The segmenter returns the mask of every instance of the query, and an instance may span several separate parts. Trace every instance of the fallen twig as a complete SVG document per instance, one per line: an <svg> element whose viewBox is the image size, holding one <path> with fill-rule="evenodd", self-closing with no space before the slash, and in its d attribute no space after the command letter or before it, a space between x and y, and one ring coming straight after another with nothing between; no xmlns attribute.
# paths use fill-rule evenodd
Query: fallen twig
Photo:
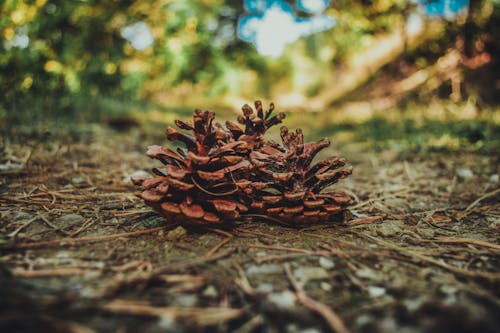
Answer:
<svg viewBox="0 0 500 333"><path fill-rule="evenodd" d="M11 272L16 276L28 278L37 277L45 277L66 276L85 275L91 273L98 275L102 273L102 269L93 269L74 267L64 267L60 268L48 269L35 270L19 269L15 269Z"/></svg>
<svg viewBox="0 0 500 333"><path fill-rule="evenodd" d="M266 249L271 250L284 251L293 252L297 252L301 253L310 254L314 252L314 251L303 249L297 248L293 248L277 246L265 245L255 244L251 244L247 247L253 248Z"/></svg>
<svg viewBox="0 0 500 333"><path fill-rule="evenodd" d="M384 245L388 248L396 251L400 253L413 259L417 259L420 261L428 263L435 265L452 272L466 277L477 278L481 278L492 281L500 281L500 273L488 272L477 272L464 269L453 266L448 264L443 261L435 259L417 252L412 251L406 248L398 246L367 234L362 234L356 233L370 239L374 241Z"/></svg>
<svg viewBox="0 0 500 333"><path fill-rule="evenodd" d="M207 326L219 324L239 317L245 312L241 309L221 307L211 307L197 308L193 307L189 308L182 307L158 307L152 306L144 302L123 300L118 299L110 302L101 307L102 309L114 313L162 318L169 317L174 320L178 320L187 323L202 326Z"/></svg>
<svg viewBox="0 0 500 333"><path fill-rule="evenodd" d="M203 264L214 262L218 260L226 257L234 253L238 248L234 247L226 250L226 251L213 255L209 257L205 256L191 262L184 262L186 261L178 262L173 262L168 265L154 270L152 276L169 272L175 272L184 271L189 268Z"/></svg>
<svg viewBox="0 0 500 333"><path fill-rule="evenodd" d="M381 221L383 217L379 215L378 216L374 216L364 217L352 220L345 223L345 225L349 226L353 226L360 225L368 224L376 222Z"/></svg>
<svg viewBox="0 0 500 333"><path fill-rule="evenodd" d="M500 245L498 244L493 243L477 239L469 238L436 238L438 239L428 240L418 239L418 242L436 243L449 244L467 244L472 245L489 248L497 250L500 250Z"/></svg>
<svg viewBox="0 0 500 333"><path fill-rule="evenodd" d="M299 284L295 279L292 273L288 264L285 264L284 267L288 278L292 286L295 290L295 294L299 302L311 310L321 315L326 321L330 327L334 332L341 333L349 333L349 331L343 322L340 316L330 307L323 303L317 301L309 297Z"/></svg>
<svg viewBox="0 0 500 333"><path fill-rule="evenodd" d="M483 200L485 199L493 196L500 192L500 188L499 188L495 190L487 193L483 195L471 203L463 212L458 214L457 216L457 220L461 220L472 212L473 208L479 203Z"/></svg>
<svg viewBox="0 0 500 333"><path fill-rule="evenodd" d="M22 224L22 225L15 230L9 234L8 233L8 237L15 237L20 231L28 226L33 222L38 219L39 219L39 216L36 216L31 219Z"/></svg>
<svg viewBox="0 0 500 333"><path fill-rule="evenodd" d="M234 236L225 231L219 229L213 228L207 228L207 230L212 231L212 232L226 236L226 238L224 239L212 248L206 255L206 257L210 258L211 257L221 248L226 244L230 242L233 237Z"/></svg>
<svg viewBox="0 0 500 333"><path fill-rule="evenodd" d="M364 206L368 204L373 203L377 201L381 201L387 199L393 198L406 193L416 190L416 188L407 188L402 190L386 194L377 198L374 198L366 200L348 208L352 209L356 209Z"/></svg>
<svg viewBox="0 0 500 333"><path fill-rule="evenodd" d="M26 249L43 248L56 246L73 245L82 243L86 243L104 241L124 237L136 236L141 235L154 233L165 229L167 227L163 226L154 228L136 231L109 235L92 237L72 238L68 238L60 240L44 241L40 242L26 243L21 243L14 246L14 248L19 249Z"/></svg>

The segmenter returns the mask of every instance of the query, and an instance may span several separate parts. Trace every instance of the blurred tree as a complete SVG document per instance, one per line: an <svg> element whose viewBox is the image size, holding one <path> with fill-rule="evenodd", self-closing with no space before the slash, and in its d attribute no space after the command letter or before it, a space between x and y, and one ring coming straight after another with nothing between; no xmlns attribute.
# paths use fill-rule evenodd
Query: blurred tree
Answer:
<svg viewBox="0 0 500 333"><path fill-rule="evenodd" d="M259 55L254 46L237 38L236 30L239 18L247 14L242 1L216 0L170 0L150 1L128 0L103 1L33 0L4 0L0 5L0 86L3 92L0 96L0 114L13 118L19 115L45 117L53 113L62 114L77 110L97 111L102 100L125 102L142 98L165 104L182 104L200 97L229 95L247 98L275 96L277 92L295 92L299 99L287 94L283 95L293 104L302 102L304 97L325 96L323 106L332 101L332 93L342 75L355 76L356 70L364 66L369 69L366 75L346 85L348 89L353 89L406 50L398 45L405 40L407 18L418 11L416 2L404 0L388 1L336 0L322 13L335 19L336 25L333 29L308 36L286 46L282 57L271 59ZM482 0L482 6L471 3L472 12L466 24L466 45L480 46L480 41L488 42L495 27L493 17L498 18L498 6ZM463 21L447 21L446 29L439 33L414 56L414 60L444 54L462 32ZM379 56L373 50L388 51L383 36L393 36L398 43L397 52L391 53L375 66L368 66L362 61L372 61ZM316 14L296 11L299 20ZM296 9L297 2L289 0L287 7ZM107 113L112 107L109 103L103 108ZM341 96L339 87L334 94ZM299 5L306 8L302 0Z"/></svg>

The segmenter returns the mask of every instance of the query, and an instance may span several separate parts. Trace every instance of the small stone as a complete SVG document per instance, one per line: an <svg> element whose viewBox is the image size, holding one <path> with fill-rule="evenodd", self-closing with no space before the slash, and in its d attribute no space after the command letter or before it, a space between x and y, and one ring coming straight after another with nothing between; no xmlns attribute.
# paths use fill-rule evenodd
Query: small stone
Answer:
<svg viewBox="0 0 500 333"><path fill-rule="evenodd" d="M272 284L268 283L262 283L258 285L257 288L255 288L256 291L262 293L271 293L274 289Z"/></svg>
<svg viewBox="0 0 500 333"><path fill-rule="evenodd" d="M360 327L364 326L369 324L375 320L371 315L366 314L362 314L355 318L355 324Z"/></svg>
<svg viewBox="0 0 500 333"><path fill-rule="evenodd" d="M357 218L363 218L368 217L368 215L363 213L359 213L359 212L355 210L352 210L350 211L353 216Z"/></svg>
<svg viewBox="0 0 500 333"><path fill-rule="evenodd" d="M457 169L456 171L456 175L461 179L466 180L471 178L475 175L474 174L471 169L467 168L463 168L461 169Z"/></svg>
<svg viewBox="0 0 500 333"><path fill-rule="evenodd" d="M500 178L498 174L493 174L489 177L489 181L493 183L498 183L500 179L498 178Z"/></svg>
<svg viewBox="0 0 500 333"><path fill-rule="evenodd" d="M320 257L319 260L319 264L322 268L327 269L332 269L335 265L333 261L329 259L324 257Z"/></svg>
<svg viewBox="0 0 500 333"><path fill-rule="evenodd" d="M320 284L320 288L325 291L330 291L332 290L332 286L328 283L323 281Z"/></svg>
<svg viewBox="0 0 500 333"><path fill-rule="evenodd" d="M66 259L71 258L71 252L65 251L61 251L57 253L56 253L55 257L59 259Z"/></svg>
<svg viewBox="0 0 500 333"><path fill-rule="evenodd" d="M59 217L54 220L56 221L54 221L59 227L64 228L80 224L84 221L84 217L78 214L74 214L72 213L70 214L66 214Z"/></svg>
<svg viewBox="0 0 500 333"><path fill-rule="evenodd" d="M492 217L491 219L487 219L488 221L489 222L490 222L488 226L493 229L500 229L500 218L496 217Z"/></svg>
<svg viewBox="0 0 500 333"><path fill-rule="evenodd" d="M10 214L12 219L16 221L27 220L29 220L33 218L33 215L22 211L18 211L16 212L11 212L14 214Z"/></svg>
<svg viewBox="0 0 500 333"><path fill-rule="evenodd" d="M274 304L281 308L286 309L288 309L295 306L296 298L295 294L288 290L283 291L275 293L272 293L267 296L269 301Z"/></svg>
<svg viewBox="0 0 500 333"><path fill-rule="evenodd" d="M283 271L282 267L278 265L274 264L264 264L262 265L249 265L246 270L246 273L249 275L273 274L280 273Z"/></svg>
<svg viewBox="0 0 500 333"><path fill-rule="evenodd" d="M357 277L375 281L381 281L384 279L383 278L382 274L372 269L368 268L364 268L362 269L358 269L355 273L355 274Z"/></svg>
<svg viewBox="0 0 500 333"><path fill-rule="evenodd" d="M17 163L9 161L6 162L8 163L0 164L0 171L15 171L22 170L24 167L25 166L21 163Z"/></svg>
<svg viewBox="0 0 500 333"><path fill-rule="evenodd" d="M382 287L372 286L370 286L367 288L369 296L373 298L379 297L385 295L386 291L386 289Z"/></svg>
<svg viewBox="0 0 500 333"><path fill-rule="evenodd" d="M151 174L143 170L138 170L126 176L122 179L123 183L131 184L130 183L132 178L150 178L151 176Z"/></svg>
<svg viewBox="0 0 500 333"><path fill-rule="evenodd" d="M76 177L72 177L71 181L73 184L77 184L77 185L85 183L86 181L85 179L79 176L74 176Z"/></svg>
<svg viewBox="0 0 500 333"><path fill-rule="evenodd" d="M191 307L195 306L198 301L198 297L194 294L189 294L185 295L180 295L175 298L175 303L176 303L180 306L187 307Z"/></svg>
<svg viewBox="0 0 500 333"><path fill-rule="evenodd" d="M299 327L295 323L291 323L286 325L286 333L299 333L300 331Z"/></svg>
<svg viewBox="0 0 500 333"><path fill-rule="evenodd" d="M319 267L301 267L295 270L294 271L294 275L297 280L303 284L306 284L308 281L313 280L318 280L327 278L329 276L327 271L323 268Z"/></svg>
<svg viewBox="0 0 500 333"><path fill-rule="evenodd" d="M403 303L408 311L411 312L413 312L419 310L422 305L427 301L427 298L423 296L420 296L420 297L412 299L407 299L403 301Z"/></svg>
<svg viewBox="0 0 500 333"><path fill-rule="evenodd" d="M431 238L435 236L435 231L425 226L419 226L421 225L417 226L417 230L416 230L419 235L425 238Z"/></svg>
<svg viewBox="0 0 500 333"><path fill-rule="evenodd" d="M398 326L396 319L392 317L386 317L381 320L379 320L379 324L382 332L396 332L401 331Z"/></svg>
<svg viewBox="0 0 500 333"><path fill-rule="evenodd" d="M166 239L170 241L177 241L187 234L187 232L185 228L181 226L179 226L174 229L168 232L166 236Z"/></svg>
<svg viewBox="0 0 500 333"><path fill-rule="evenodd" d="M382 223L376 225L376 231L377 235L380 235L386 237L394 235L400 233L404 230L404 221L396 220L386 220Z"/></svg>
<svg viewBox="0 0 500 333"><path fill-rule="evenodd" d="M443 285L440 287L440 291L445 294L454 294L459 290L455 287L450 285Z"/></svg>
<svg viewBox="0 0 500 333"><path fill-rule="evenodd" d="M176 321L172 314L164 314L159 318L158 325L161 328L163 332L168 332L166 333L173 332L182 332L184 331Z"/></svg>
<svg viewBox="0 0 500 333"><path fill-rule="evenodd" d="M321 331L315 328L307 328L302 330L298 331L301 333L321 333Z"/></svg>
<svg viewBox="0 0 500 333"><path fill-rule="evenodd" d="M202 295L205 297L211 298L215 298L218 296L218 292L214 286L213 285L209 285L203 290Z"/></svg>
<svg viewBox="0 0 500 333"><path fill-rule="evenodd" d="M115 217L112 218L106 220L107 225L108 224L119 224L119 220Z"/></svg>

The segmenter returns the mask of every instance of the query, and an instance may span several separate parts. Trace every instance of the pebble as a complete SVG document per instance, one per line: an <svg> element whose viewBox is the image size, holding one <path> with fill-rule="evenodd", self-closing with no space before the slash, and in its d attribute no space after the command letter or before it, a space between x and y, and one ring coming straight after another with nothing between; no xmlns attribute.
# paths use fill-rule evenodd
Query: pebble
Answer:
<svg viewBox="0 0 500 333"><path fill-rule="evenodd" d="M439 290L445 294L454 294L459 290L455 287L450 285L442 285Z"/></svg>
<svg viewBox="0 0 500 333"><path fill-rule="evenodd" d="M427 301L427 298L423 296L418 297L413 299L407 299L403 301L403 303L408 311L411 312L413 312L419 310L422 305Z"/></svg>
<svg viewBox="0 0 500 333"><path fill-rule="evenodd" d="M175 298L175 302L179 305L185 307L191 307L195 306L198 301L198 297L194 294L187 294L185 295L180 295Z"/></svg>
<svg viewBox="0 0 500 333"><path fill-rule="evenodd" d="M54 223L61 225L61 227L66 227L80 224L84 221L84 217L78 214L70 213L71 214L66 214L59 217L55 219Z"/></svg>
<svg viewBox="0 0 500 333"><path fill-rule="evenodd" d="M496 217L490 217L492 218L487 218L487 220L489 223L489 225L488 226L493 229L500 229L500 218Z"/></svg>
<svg viewBox="0 0 500 333"><path fill-rule="evenodd" d="M301 267L294 270L294 275L297 280L303 284L306 284L308 281L313 280L318 280L327 278L329 276L327 271L323 268L319 267Z"/></svg>
<svg viewBox="0 0 500 333"><path fill-rule="evenodd" d="M286 326L286 330L285 328L286 333L321 333L321 331L315 328L310 328L312 327L306 328L301 328L296 324L295 323L291 323Z"/></svg>
<svg viewBox="0 0 500 333"><path fill-rule="evenodd" d="M315 328L307 328L302 330L298 331L301 333L321 333L321 331Z"/></svg>
<svg viewBox="0 0 500 333"><path fill-rule="evenodd" d="M255 288L257 292L264 293L271 293L274 289L272 284L268 283L262 283L258 285L257 288Z"/></svg>
<svg viewBox="0 0 500 333"><path fill-rule="evenodd" d="M287 309L291 308L295 306L296 298L295 294L288 290L283 291L275 293L270 293L267 297L270 302L276 305L281 308L286 309Z"/></svg>
<svg viewBox="0 0 500 333"><path fill-rule="evenodd" d="M86 182L87 181L83 178L79 176L74 176L76 177L72 177L71 182L74 184L82 184Z"/></svg>
<svg viewBox="0 0 500 333"><path fill-rule="evenodd" d="M364 268L362 269L358 269L355 273L355 274L357 277L375 281L382 281L383 279L383 275L380 273L372 269L368 268Z"/></svg>
<svg viewBox="0 0 500 333"><path fill-rule="evenodd" d="M57 253L56 253L55 257L61 259L67 259L72 257L71 252L65 251L61 251Z"/></svg>
<svg viewBox="0 0 500 333"><path fill-rule="evenodd" d="M209 298L215 298L218 296L218 292L214 286L213 285L209 285L203 290L202 295Z"/></svg>
<svg viewBox="0 0 500 333"><path fill-rule="evenodd" d="M500 179L498 178L500 178L498 174L492 174L489 178L490 182L495 183L499 182Z"/></svg>
<svg viewBox="0 0 500 333"><path fill-rule="evenodd" d="M158 326L162 329L163 332L168 332L166 333L173 332L184 332L184 331L180 325L176 322L174 317L172 315L168 314L163 314L160 318L158 322Z"/></svg>
<svg viewBox="0 0 500 333"><path fill-rule="evenodd" d="M22 170L24 167L25 166L21 163L17 163L9 161L6 162L8 163L0 164L0 171L15 171Z"/></svg>
<svg viewBox="0 0 500 333"><path fill-rule="evenodd" d="M186 229L181 226L179 226L174 229L168 232L166 236L166 239L170 241L177 241L181 238L187 234L187 233Z"/></svg>
<svg viewBox="0 0 500 333"><path fill-rule="evenodd" d="M380 328L382 332L399 332L401 331L398 326L396 319L392 317L386 317L381 320L379 320L379 322Z"/></svg>
<svg viewBox="0 0 500 333"><path fill-rule="evenodd" d="M471 169L467 168L463 168L461 169L457 169L456 171L456 175L460 178L464 180L466 180L472 178L474 175Z"/></svg>
<svg viewBox="0 0 500 333"><path fill-rule="evenodd" d="M249 275L272 274L281 273L283 270L281 266L276 264L271 264L255 265L249 265L245 272Z"/></svg>
<svg viewBox="0 0 500 333"><path fill-rule="evenodd" d="M425 226L417 226L416 230L419 235L425 238L431 238L435 236L435 231Z"/></svg>
<svg viewBox="0 0 500 333"><path fill-rule="evenodd" d="M355 323L356 325L361 327L366 325L369 324L374 321L374 318L370 315L366 314L362 314L358 316L357 316L355 320Z"/></svg>
<svg viewBox="0 0 500 333"><path fill-rule="evenodd" d="M325 291L331 291L332 289L332 288L331 284L328 283L323 281L323 282L320 283L320 288Z"/></svg>
<svg viewBox="0 0 500 333"><path fill-rule="evenodd" d="M151 174L143 170L138 170L128 175L123 178L122 182L125 183L129 184L131 182L131 178L150 178L151 176Z"/></svg>
<svg viewBox="0 0 500 333"><path fill-rule="evenodd" d="M33 218L33 215L22 211L19 211L15 212L9 212L6 216L5 215L6 219L10 219L16 221L25 220L29 220Z"/></svg>
<svg viewBox="0 0 500 333"><path fill-rule="evenodd" d="M374 286L369 286L367 289L370 297L374 298L382 296L386 294L386 289L382 287Z"/></svg>
<svg viewBox="0 0 500 333"><path fill-rule="evenodd" d="M383 222L385 223L377 224L376 227L376 231L377 235L380 235L385 237L393 235L400 233L404 230L404 222L399 220L387 220Z"/></svg>
<svg viewBox="0 0 500 333"><path fill-rule="evenodd" d="M324 257L320 257L319 260L319 264L322 268L327 269L332 269L335 265L333 261L329 259Z"/></svg>

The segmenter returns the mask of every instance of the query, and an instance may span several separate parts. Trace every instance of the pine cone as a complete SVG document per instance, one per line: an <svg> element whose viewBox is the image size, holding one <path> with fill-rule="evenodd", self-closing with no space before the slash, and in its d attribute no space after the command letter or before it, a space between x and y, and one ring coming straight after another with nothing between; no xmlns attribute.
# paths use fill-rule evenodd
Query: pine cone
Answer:
<svg viewBox="0 0 500 333"><path fill-rule="evenodd" d="M311 166L312 161L319 151L330 145L329 139L325 138L317 142L304 143L302 131L298 129L294 132L289 132L286 127L281 127L282 147L274 144L264 144L258 149L250 153L250 161L254 167L250 182L244 191L252 201L250 205L251 209L268 216L299 224L332 220L341 213L351 200L349 196L342 192L322 192L329 186L346 177L352 173L352 166L341 170L346 164L345 159L333 156Z"/></svg>
<svg viewBox="0 0 500 333"><path fill-rule="evenodd" d="M259 213L298 224L333 220L350 202L350 197L343 192L323 192L326 188L351 174L352 168L344 168L346 161L338 157L331 157L312 166L312 161L318 152L330 144L328 139L304 144L303 136L300 129L290 133L286 127L281 128L282 145L266 139L264 135L269 128L281 122L286 117L282 112L272 116L274 105L264 112L260 101L255 101L255 111L248 105L242 106L243 116L238 116L238 121L244 128L228 121L225 127L217 123L213 124L214 112L195 110L192 124L177 120L176 124L180 129L193 132L193 137L171 127L167 127L167 139L185 144L185 148L176 151L160 146L148 146L147 155L162 162L165 167L152 169L158 177L133 179L133 183L142 187L136 194L169 220L185 224L206 224L232 221L245 212Z"/></svg>
<svg viewBox="0 0 500 333"><path fill-rule="evenodd" d="M272 116L275 106L271 102L268 111L264 112L263 110L261 101L255 101L254 106L255 104L256 115L253 109L246 103L242 108L243 116L238 116L237 120L241 125L245 125L244 131L236 124L230 121L226 121L226 127L231 133L234 140L239 140L247 142L251 150L260 148L265 141L267 144L271 144L269 140L264 140L264 135L269 128L282 122L286 115L282 112Z"/></svg>
<svg viewBox="0 0 500 333"><path fill-rule="evenodd" d="M248 143L242 140L234 140L229 131L225 129L219 124L213 124L215 112L195 110L193 118L193 124L185 123L177 119L176 124L180 129L193 132L194 136L188 135L168 126L166 133L168 140L181 142L185 145L185 149L178 148L176 152L168 148L156 145L148 147L147 155L162 162L165 167L152 169L158 177L133 179L134 184L141 186L142 190L135 194L142 199L169 220L186 224L203 224L218 223L236 218L241 214L249 209L239 201L239 189L236 185L234 179L238 179L252 166L247 157L250 150Z"/></svg>

